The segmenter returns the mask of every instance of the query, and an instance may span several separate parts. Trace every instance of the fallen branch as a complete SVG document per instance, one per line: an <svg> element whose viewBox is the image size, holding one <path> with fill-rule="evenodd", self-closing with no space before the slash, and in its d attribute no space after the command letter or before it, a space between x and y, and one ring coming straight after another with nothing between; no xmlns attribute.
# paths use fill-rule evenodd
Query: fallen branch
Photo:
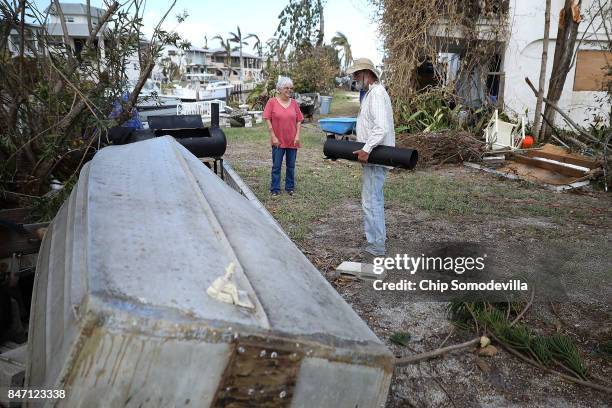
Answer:
<svg viewBox="0 0 612 408"><path fill-rule="evenodd" d="M566 148L569 149L569 146L559 138L557 136L553 135L550 136Z"/></svg>
<svg viewBox="0 0 612 408"><path fill-rule="evenodd" d="M464 349L479 344L480 340L480 336L476 338L466 342L442 348L439 348L435 350L406 357L396 359L395 365L396 367L408 365L416 363L422 361L438 357L452 351Z"/></svg>
<svg viewBox="0 0 612 408"><path fill-rule="evenodd" d="M419 154L419 162L423 165L440 165L446 163L459 163L465 161L479 161L484 153L484 142L477 140L470 133L463 131L446 131L438 133L401 134L396 136L396 145L399 147L406 147L418 150Z"/></svg>
<svg viewBox="0 0 612 408"><path fill-rule="evenodd" d="M606 387L589 381L582 380L546 367L542 365L536 361L529 358L525 356L511 347L506 345L498 339L495 335L491 334L492 338L505 349L512 354L519 358L525 362L538 368L549 373L554 374L568 381L604 392L605 393L610 394L612 393L612 389Z"/></svg>
<svg viewBox="0 0 612 408"><path fill-rule="evenodd" d="M109 7L104 14L99 20L94 30L89 29L89 35L86 41L84 48L88 50L92 48L93 43L100 31L105 25L109 19L113 16L119 7L119 3L115 1ZM70 52L68 68L65 77L71 77L76 72L80 65L80 64ZM54 87L53 93L55 94L59 93L64 88L65 84L63 81L58 81ZM65 40L63 41L68 41L67 32L63 29L67 30L64 19L63 12L61 16L62 26L62 31L64 32ZM58 1L54 0L57 5L59 11L61 12L61 8ZM90 18L90 5L87 6L88 15ZM68 48L70 42L66 42Z"/></svg>
<svg viewBox="0 0 612 408"><path fill-rule="evenodd" d="M67 26L65 17L61 6L58 0L54 0L55 11L59 18L63 36L64 47L66 51L66 55L68 60L72 63L76 65L76 59L73 53L73 49L70 45L70 39Z"/></svg>
<svg viewBox="0 0 612 408"><path fill-rule="evenodd" d="M583 136L592 142L597 143L604 145L604 142L599 141L590 134L584 130L581 126L576 123L562 110L554 103L550 101L544 96L543 100L546 104L559 113L567 122L569 124L573 127ZM528 77L525 77L525 80L529 86L536 96L538 93L534 86L531 82Z"/></svg>
<svg viewBox="0 0 612 408"><path fill-rule="evenodd" d="M542 118L557 136L558 139L564 137L570 142L574 143L576 145L581 149L584 150L588 149L588 146L575 138L568 135L563 135L563 136L557 132L553 126L543 114L542 113ZM563 142L560 143L564 144ZM553 136L555 135L550 135Z"/></svg>
<svg viewBox="0 0 612 408"><path fill-rule="evenodd" d="M442 347L451 336L454 332L455 331L455 327L453 327L446 337L439 346L440 347Z"/></svg>
<svg viewBox="0 0 612 408"><path fill-rule="evenodd" d="M531 291L531 296L529 301L523 309L510 324L510 326L512 326L516 324L524 315L531 306L533 302L535 294L535 288Z"/></svg>

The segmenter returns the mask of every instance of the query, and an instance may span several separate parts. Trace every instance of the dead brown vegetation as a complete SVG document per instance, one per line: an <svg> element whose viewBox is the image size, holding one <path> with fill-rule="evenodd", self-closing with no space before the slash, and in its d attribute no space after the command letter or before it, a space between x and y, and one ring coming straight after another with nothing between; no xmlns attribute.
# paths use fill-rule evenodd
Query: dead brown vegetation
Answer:
<svg viewBox="0 0 612 408"><path fill-rule="evenodd" d="M60 4L57 0L47 10L40 10L36 3L24 0L16 2L0 2L0 208L24 205L23 201L37 198L48 192L52 177L68 185L73 181L81 166L104 142L107 128L127 120L163 46L180 41L178 34L162 30L161 25L174 5L173 1L148 40L142 33L145 4L143 0L131 0L121 4L112 0L106 0L96 25L92 23L92 7L88 13L88 39L78 45L70 37ZM128 83L126 68L137 62L140 69L140 75L135 84ZM61 23L61 33L49 33L47 24L52 13ZM114 119L109 116L118 104L122 105ZM122 98L130 90L129 96ZM187 17L180 14L179 19Z"/></svg>
<svg viewBox="0 0 612 408"><path fill-rule="evenodd" d="M508 27L507 21L508 2L503 0L476 1L456 0L445 1L417 0L408 2L401 0L373 0L379 9L380 28L386 50L385 69L385 79L395 103L407 103L421 87L417 77L417 69L425 63L433 64L435 78L440 86L454 89L454 84L463 77L482 83L486 80L486 74L493 63L500 46L507 37ZM446 71L446 65L437 58L440 52L460 52L461 62L457 78L448 78Z"/></svg>
<svg viewBox="0 0 612 408"><path fill-rule="evenodd" d="M471 133L464 131L447 131L439 133L429 133L401 134L396 136L396 146L416 149L419 153L419 166L438 165L448 163L460 163L464 161L479 161L484 150L484 143L476 139Z"/></svg>

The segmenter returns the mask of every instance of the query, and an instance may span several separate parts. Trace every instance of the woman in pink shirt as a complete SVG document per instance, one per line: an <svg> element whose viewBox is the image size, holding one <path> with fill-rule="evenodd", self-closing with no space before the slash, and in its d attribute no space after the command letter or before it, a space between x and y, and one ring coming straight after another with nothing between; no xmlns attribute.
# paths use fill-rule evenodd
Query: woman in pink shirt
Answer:
<svg viewBox="0 0 612 408"><path fill-rule="evenodd" d="M304 118L296 101L291 98L293 90L293 81L287 77L280 77L277 82L278 96L269 99L264 110L263 117L267 122L270 135L270 141L272 148L272 168L270 192L274 197L280 194L280 181L283 156L285 156L286 166L285 189L289 195L293 195L295 186L295 166L300 137L301 122Z"/></svg>

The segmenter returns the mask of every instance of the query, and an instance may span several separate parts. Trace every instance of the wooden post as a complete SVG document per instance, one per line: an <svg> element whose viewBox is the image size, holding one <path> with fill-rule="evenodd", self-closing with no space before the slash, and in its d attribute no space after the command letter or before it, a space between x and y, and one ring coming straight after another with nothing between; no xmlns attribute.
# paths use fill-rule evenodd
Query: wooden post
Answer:
<svg viewBox="0 0 612 408"><path fill-rule="evenodd" d="M537 99L535 111L533 130L532 132L537 141L539 138L541 119L541 114L544 91L547 64L549 39L550 18L551 8L551 0L546 0L543 46L541 61L539 83Z"/></svg>
<svg viewBox="0 0 612 408"><path fill-rule="evenodd" d="M553 124L557 112L550 104L557 104L560 99L568 72L570 68L574 52L574 48L577 36L578 26L581 20L580 11L581 0L565 0L563 9L561 10L559 20L559 26L556 41L552 71L549 83L547 98L551 103L546 103L544 114L545 123L542 127L541 134L543 143L548 142L552 133L552 128L547 123Z"/></svg>

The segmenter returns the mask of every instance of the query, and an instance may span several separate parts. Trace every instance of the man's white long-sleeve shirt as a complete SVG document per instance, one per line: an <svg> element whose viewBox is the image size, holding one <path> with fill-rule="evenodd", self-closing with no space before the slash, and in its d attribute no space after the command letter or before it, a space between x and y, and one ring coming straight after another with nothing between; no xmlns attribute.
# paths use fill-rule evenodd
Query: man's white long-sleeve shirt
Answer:
<svg viewBox="0 0 612 408"><path fill-rule="evenodd" d="M368 91L363 99L357 121L356 131L357 133L357 141L365 143L363 150L369 154L373 148L379 145L395 146L395 135L392 106L389 95L381 84L375 83L370 85Z"/></svg>

